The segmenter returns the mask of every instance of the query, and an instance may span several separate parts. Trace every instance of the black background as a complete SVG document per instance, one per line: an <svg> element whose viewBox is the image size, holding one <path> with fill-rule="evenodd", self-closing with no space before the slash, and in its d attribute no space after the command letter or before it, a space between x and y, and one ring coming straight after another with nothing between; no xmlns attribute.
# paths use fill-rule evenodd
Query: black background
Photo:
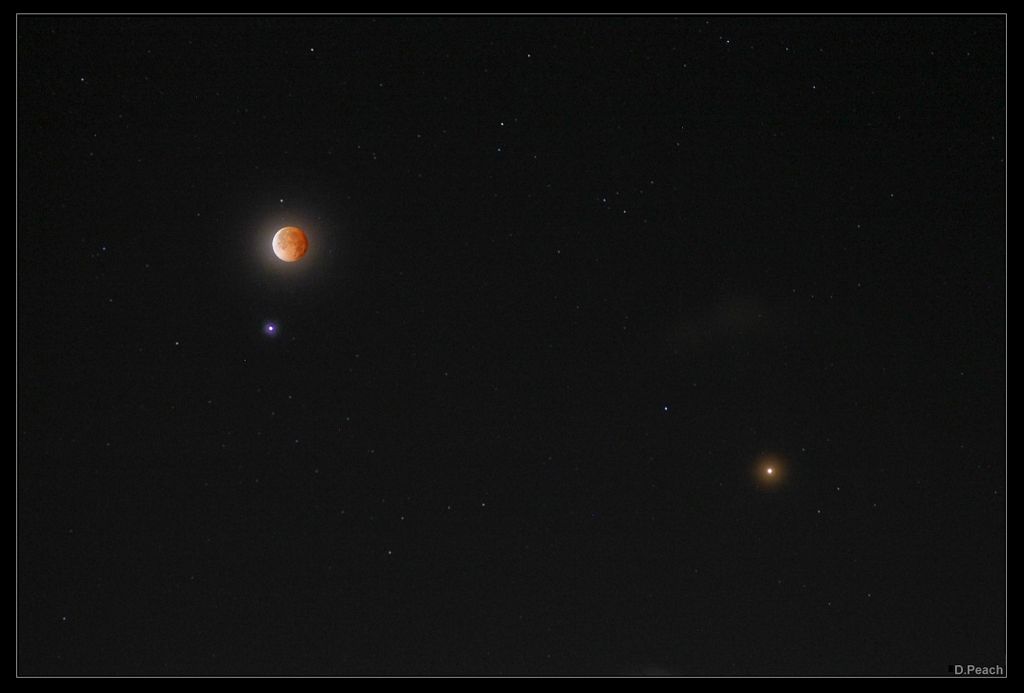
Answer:
<svg viewBox="0 0 1024 693"><path fill-rule="evenodd" d="M18 667L21 674L945 674L948 663L1005 664L1005 17L408 17L18 17ZM311 235L310 258L287 267L270 257L268 231L297 222ZM769 490L751 480L763 452L785 460L786 478Z"/></svg>

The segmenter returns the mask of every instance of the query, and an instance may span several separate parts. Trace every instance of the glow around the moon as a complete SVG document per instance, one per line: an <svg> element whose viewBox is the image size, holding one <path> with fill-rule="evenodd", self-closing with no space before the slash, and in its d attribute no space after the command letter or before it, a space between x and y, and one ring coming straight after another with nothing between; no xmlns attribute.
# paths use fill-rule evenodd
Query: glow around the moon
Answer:
<svg viewBox="0 0 1024 693"><path fill-rule="evenodd" d="M773 487L777 487L781 485L785 479L788 465L786 459L781 455L774 453L762 453L757 458L754 467L754 474L757 484L763 488Z"/></svg>
<svg viewBox="0 0 1024 693"><path fill-rule="evenodd" d="M343 221L315 210L287 209L267 212L239 223L234 250L235 258L243 260L248 274L244 286L245 291L254 291L263 296L268 292L275 293L309 289L331 281L352 281L354 266L348 261L351 236L343 230ZM289 228L301 233L298 249L301 255L291 252L283 242L289 235Z"/></svg>
<svg viewBox="0 0 1024 693"><path fill-rule="evenodd" d="M307 252L309 245L307 236L299 227L288 226L277 230L273 240L273 247L275 255L281 260L287 262L294 262L300 260Z"/></svg>

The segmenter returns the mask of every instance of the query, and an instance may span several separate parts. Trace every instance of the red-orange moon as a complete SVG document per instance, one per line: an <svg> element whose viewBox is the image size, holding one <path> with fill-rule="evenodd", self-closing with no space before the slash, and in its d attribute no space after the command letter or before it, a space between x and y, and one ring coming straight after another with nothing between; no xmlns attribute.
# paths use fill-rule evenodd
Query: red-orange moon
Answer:
<svg viewBox="0 0 1024 693"><path fill-rule="evenodd" d="M302 258L308 250L308 240L306 234L299 228L290 226L279 229L276 233L273 240L273 249L276 256L281 260L287 262L295 262Z"/></svg>
<svg viewBox="0 0 1024 693"><path fill-rule="evenodd" d="M776 453L763 453L758 456L755 469L758 483L764 488L773 487L782 485L784 480L787 475L787 461L784 456Z"/></svg>

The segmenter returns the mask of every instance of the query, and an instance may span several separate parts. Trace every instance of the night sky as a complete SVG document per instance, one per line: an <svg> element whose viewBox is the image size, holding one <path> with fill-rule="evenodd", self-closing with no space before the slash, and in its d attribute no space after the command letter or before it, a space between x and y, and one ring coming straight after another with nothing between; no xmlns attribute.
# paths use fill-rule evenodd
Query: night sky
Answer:
<svg viewBox="0 0 1024 693"><path fill-rule="evenodd" d="M949 664L1006 664L1006 17L19 17L17 21L17 603L19 674L409 674L946 675ZM284 225L303 228L310 252L294 264L275 258L270 239Z"/></svg>

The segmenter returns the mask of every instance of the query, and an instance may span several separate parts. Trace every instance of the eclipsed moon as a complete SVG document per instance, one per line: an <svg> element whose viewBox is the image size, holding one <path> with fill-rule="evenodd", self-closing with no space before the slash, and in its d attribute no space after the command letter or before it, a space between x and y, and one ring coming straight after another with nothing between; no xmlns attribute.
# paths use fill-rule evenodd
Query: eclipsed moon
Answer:
<svg viewBox="0 0 1024 693"><path fill-rule="evenodd" d="M787 460L782 455L775 453L762 453L758 457L755 463L755 473L759 484L763 487L775 486L783 483L787 470Z"/></svg>
<svg viewBox="0 0 1024 693"><path fill-rule="evenodd" d="M300 228L288 226L277 230L273 240L273 247L275 255L281 260L287 262L294 262L300 260L306 253L308 249L308 240L306 235Z"/></svg>

